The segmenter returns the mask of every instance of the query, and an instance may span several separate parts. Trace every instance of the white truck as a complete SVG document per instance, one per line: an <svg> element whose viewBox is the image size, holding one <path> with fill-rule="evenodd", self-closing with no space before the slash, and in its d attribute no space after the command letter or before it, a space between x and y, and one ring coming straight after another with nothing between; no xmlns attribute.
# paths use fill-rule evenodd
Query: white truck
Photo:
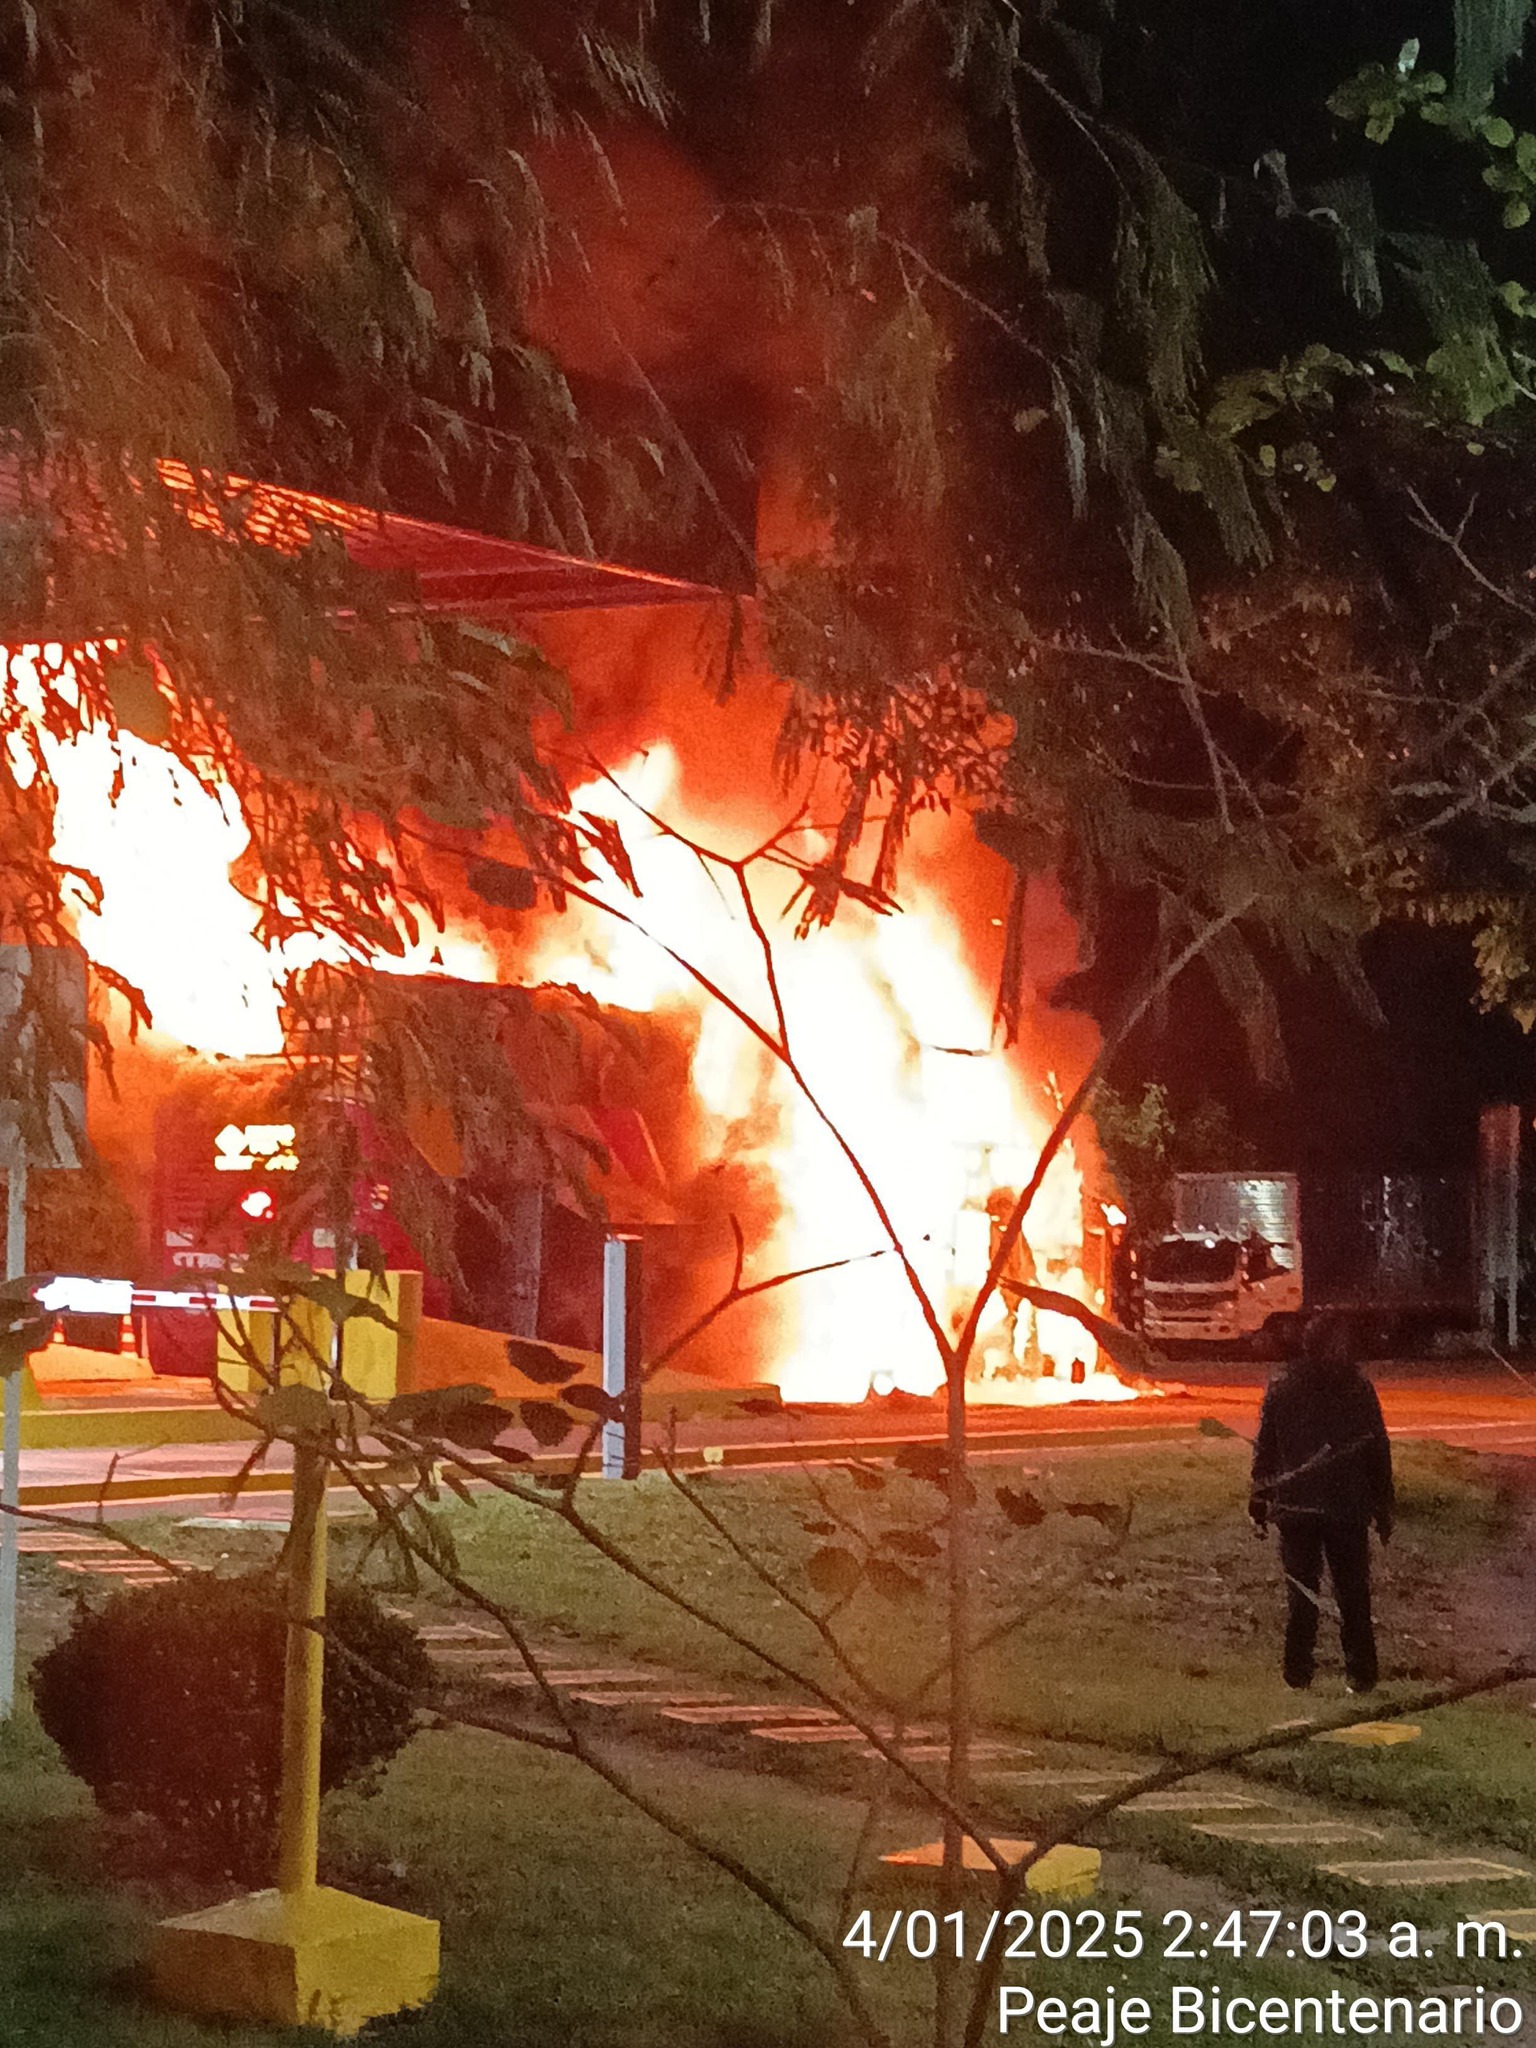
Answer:
<svg viewBox="0 0 1536 2048"><path fill-rule="evenodd" d="M1151 1341L1171 1344L1206 1343L1245 1347L1260 1339L1274 1316L1296 1314L1303 1303L1298 1181L1294 1174L1186 1173L1174 1178L1173 1229L1144 1247L1139 1260L1142 1330Z"/></svg>
<svg viewBox="0 0 1536 2048"><path fill-rule="evenodd" d="M1142 1331L1154 1342L1271 1350L1286 1341L1298 1310L1325 1310L1350 1321L1360 1344L1375 1356L1403 1347L1421 1348L1478 1326L1478 1208L1466 1173L1311 1174L1186 1173L1174 1177L1172 1229L1140 1247L1138 1266Z"/></svg>

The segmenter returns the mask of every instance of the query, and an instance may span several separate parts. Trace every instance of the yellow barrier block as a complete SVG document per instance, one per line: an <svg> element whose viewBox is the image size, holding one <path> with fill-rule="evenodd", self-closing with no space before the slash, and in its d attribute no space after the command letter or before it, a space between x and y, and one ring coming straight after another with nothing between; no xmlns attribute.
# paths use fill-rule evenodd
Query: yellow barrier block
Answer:
<svg viewBox="0 0 1536 2048"><path fill-rule="evenodd" d="M1090 1896L1096 1888L1101 1866L1101 1853L1098 1849L1074 1844L1059 1844L1045 1853L1025 1875L1026 1890L1043 1897L1076 1898ZM902 1867L939 1868L943 1862L943 1841L936 1841L882 1855L881 1863ZM993 1836L992 1843L1007 1865L1017 1864L1034 1850L1034 1841ZM968 1835L962 1842L962 1866L968 1870L992 1872L996 1867L978 1842Z"/></svg>
<svg viewBox="0 0 1536 2048"><path fill-rule="evenodd" d="M267 1312L228 1309L217 1311L216 1352L216 1376L219 1382L237 1394L248 1395L258 1390L263 1383L262 1375L250 1361L252 1352L262 1366L271 1367L276 1317Z"/></svg>
<svg viewBox="0 0 1536 2048"><path fill-rule="evenodd" d="M155 1997L180 2011L288 2026L309 2025L350 2037L370 2020L424 2005L437 1987L440 1933L436 1922L326 1887L295 1893L266 1890L161 1923L152 1932L148 1960Z"/></svg>
<svg viewBox="0 0 1536 2048"><path fill-rule="evenodd" d="M346 1322L342 1356L344 1381L369 1400L384 1401L413 1384L413 1354L420 1317L422 1275L414 1271L389 1271L381 1281L359 1269L344 1276L347 1292L372 1300L389 1320L387 1325L368 1315L352 1315ZM269 1313L225 1310L218 1313L217 1378L234 1392L249 1394L259 1389L263 1376L247 1361L250 1351L270 1370L278 1318ZM286 1342L280 1379L318 1386L321 1378L312 1353L329 1356L333 1334L332 1319L313 1302L296 1301L289 1317L296 1333Z"/></svg>
<svg viewBox="0 0 1536 2048"><path fill-rule="evenodd" d="M1419 1739L1423 1730L1417 1725L1394 1722L1366 1722L1343 1728L1323 1731L1311 1738L1314 1742L1324 1742L1355 1747L1395 1746Z"/></svg>

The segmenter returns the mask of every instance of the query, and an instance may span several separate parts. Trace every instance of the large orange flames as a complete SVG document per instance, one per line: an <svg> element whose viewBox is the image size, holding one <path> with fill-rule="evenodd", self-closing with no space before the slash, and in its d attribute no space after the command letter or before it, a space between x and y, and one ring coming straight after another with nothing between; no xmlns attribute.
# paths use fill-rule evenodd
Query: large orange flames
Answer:
<svg viewBox="0 0 1536 2048"><path fill-rule="evenodd" d="M719 843L719 816L695 825L673 749L659 744L575 795L576 808L618 821L636 866L639 900L606 874L593 887L622 917L580 903L549 919L513 970L470 928L429 935L404 955L371 963L405 972L569 983L622 1008L681 1015L692 1039L691 1074L711 1156L757 1165L776 1185L778 1218L768 1241L752 1248L752 1277L846 1261L780 1290L774 1377L793 1400L851 1401L875 1388L930 1393L941 1379L937 1352L868 1197L824 1121L785 1067L680 963L689 962L771 1032L775 1023L762 952L728 878L647 821L637 806ZM829 929L785 943L783 907L763 878L787 879L786 869L754 870L757 908L770 932L791 1047L811 1092L838 1126L881 1196L940 1319L954 1328L986 1273L993 1233L988 1200L1028 1179L1053 1114L1052 1085L994 1047L989 996L957 945L956 904L933 879L965 822L935 815L917 821L916 838L927 855L892 916L847 906ZM79 682L63 648L29 646L6 655L3 681L10 771L25 786L42 768L56 792L54 860L94 880L67 884L79 937L89 956L142 990L157 1031L203 1053L242 1056L280 1051L283 984L294 971L334 952L320 938L278 949L262 942L257 909L231 879L250 837L235 791L147 740L78 718ZM1098 1365L1093 1341L1077 1321L992 1295L983 1322L972 1382L984 1399L1019 1402L1131 1398L1131 1390ZM1098 1306L1084 1269L1082 1177L1069 1144L1052 1162L1026 1228L1039 1281ZM49 717L49 692L71 716Z"/></svg>
<svg viewBox="0 0 1536 2048"><path fill-rule="evenodd" d="M572 984L615 1006L686 1011L695 1033L692 1084L712 1126L707 1149L722 1157L756 1159L770 1171L781 1199L778 1225L754 1258L755 1277L847 1262L787 1286L775 1379L790 1400L859 1401L874 1387L929 1394L942 1379L937 1350L864 1187L815 1104L828 1112L881 1197L941 1322L954 1327L987 1274L994 1232L988 1201L1028 1180L1051 1122L1051 1085L1031 1087L1017 1063L994 1048L991 1002L957 951L954 909L918 871L903 889L903 910L887 916L848 904L829 929L783 944L785 903L796 878L773 864L751 870L755 905L770 942L791 1052L807 1087L702 984L703 975L772 1037L777 1023L764 953L734 879L645 815L710 845L711 829L687 817L676 753L662 743L575 794L575 808L620 824L639 887L638 901L609 875L594 890L618 915L581 905L545 929L532 963L537 979ZM994 1292L983 1320L972 1386L986 1400L1022 1403L1129 1398L1132 1390L1098 1366L1093 1339L1071 1316L1016 1308ZM1070 1142L1052 1159L1025 1233L1039 1280L1085 1302L1082 1181ZM915 828L931 858L969 825L932 813ZM712 850L741 856L752 841L722 846L716 834ZM806 835L795 850L813 858L817 839Z"/></svg>
<svg viewBox="0 0 1536 2048"><path fill-rule="evenodd" d="M52 854L57 864L72 871L63 885L81 943L92 961L116 971L141 991L157 1030L198 1051L235 1057L280 1052L283 985L291 975L319 960L343 958L339 944L314 936L268 946L258 937L259 908L236 887L230 872L249 846L249 830L237 795L217 774L196 772L163 746L80 716L80 684L64 648L34 645L5 653L3 693L9 766L19 785L29 787L41 765L56 794ZM370 956L369 965L406 974L446 970L466 979L495 979L495 957L466 933L432 934L393 955Z"/></svg>

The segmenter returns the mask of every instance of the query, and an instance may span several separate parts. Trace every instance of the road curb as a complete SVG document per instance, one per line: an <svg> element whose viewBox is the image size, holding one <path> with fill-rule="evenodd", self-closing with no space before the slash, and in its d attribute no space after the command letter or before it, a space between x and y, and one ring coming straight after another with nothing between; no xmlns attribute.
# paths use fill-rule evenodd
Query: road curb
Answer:
<svg viewBox="0 0 1536 2048"><path fill-rule="evenodd" d="M787 1467L802 1464L889 1463L903 1450L943 1446L941 1431L897 1437L822 1439L797 1445L757 1444L688 1447L669 1460L651 1448L642 1454L642 1469L663 1470L669 1461L675 1470L692 1473L729 1469ZM225 1471L114 1477L111 1481L65 1481L22 1484L19 1505L26 1510L95 1505L99 1501L146 1502L230 1494L234 1475ZM1042 1430L1032 1429L978 1432L970 1444L974 1454L1193 1441L1199 1434L1196 1423L1152 1427ZM240 1484L239 1493L288 1492L292 1474L283 1471L249 1473ZM515 1468L501 1468L513 1476L527 1471L559 1476L570 1472L569 1459L547 1453Z"/></svg>

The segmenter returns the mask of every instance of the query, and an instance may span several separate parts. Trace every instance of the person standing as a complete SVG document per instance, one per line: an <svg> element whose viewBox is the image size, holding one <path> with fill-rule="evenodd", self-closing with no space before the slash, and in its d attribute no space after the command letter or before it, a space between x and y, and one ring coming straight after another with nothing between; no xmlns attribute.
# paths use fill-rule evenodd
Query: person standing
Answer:
<svg viewBox="0 0 1536 2048"><path fill-rule="evenodd" d="M1339 1613L1341 1642L1349 1690L1366 1694L1378 1683L1378 1663L1371 1604L1369 1529L1374 1524L1384 1545L1390 1539L1394 1513L1391 1449L1376 1392L1354 1361L1348 1325L1342 1319L1314 1316L1304 1325L1298 1355L1284 1366L1266 1389L1254 1451L1249 1513L1260 1536L1272 1520L1277 1529L1288 1600L1283 1666L1286 1685L1305 1690L1313 1680L1322 1569L1325 1561Z"/></svg>

